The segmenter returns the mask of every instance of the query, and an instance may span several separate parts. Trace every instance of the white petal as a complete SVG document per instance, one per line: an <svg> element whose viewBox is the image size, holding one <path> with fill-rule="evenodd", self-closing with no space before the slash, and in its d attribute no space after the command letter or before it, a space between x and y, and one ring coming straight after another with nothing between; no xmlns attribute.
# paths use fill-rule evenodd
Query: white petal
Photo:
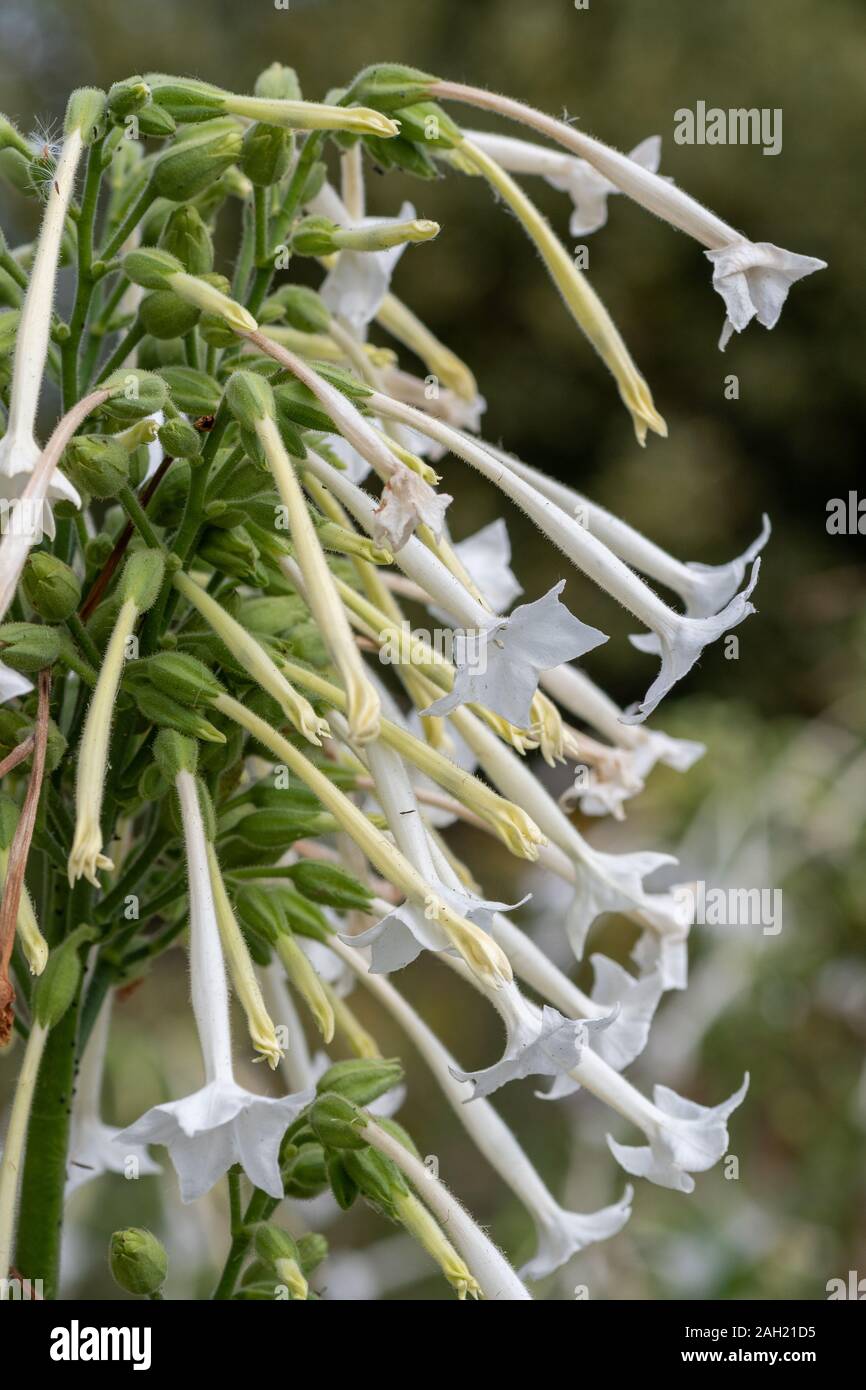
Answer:
<svg viewBox="0 0 866 1390"><path fill-rule="evenodd" d="M733 331L741 332L754 317L768 329L774 327L779 318L791 285L806 276L826 267L826 261L789 252L770 243L752 243L744 238L718 249L704 251L713 265L713 286L723 298L726 308L726 329L720 346L724 347Z"/></svg>
<svg viewBox="0 0 866 1390"><path fill-rule="evenodd" d="M591 999L602 1010L618 1007L618 1011L610 1027L593 1035L591 1042L592 1049L617 1071L622 1071L644 1050L656 1009L666 984L658 971L637 979L610 958L597 953L590 958L595 973Z"/></svg>
<svg viewBox="0 0 866 1390"><path fill-rule="evenodd" d="M453 548L481 593L497 614L505 613L512 602L524 591L511 568L511 545L506 523L503 518L498 518L457 544Z"/></svg>
<svg viewBox="0 0 866 1390"><path fill-rule="evenodd" d="M580 1214L559 1209L549 1222L538 1226L538 1245L536 1255L520 1269L520 1277L538 1280L560 1268L573 1255L589 1245L610 1238L621 1230L630 1218L634 1189L629 1184L619 1202L591 1214Z"/></svg>
<svg viewBox="0 0 866 1390"><path fill-rule="evenodd" d="M747 1073L740 1088L722 1104L711 1108L686 1100L664 1086L654 1087L654 1103L662 1117L647 1147L622 1146L607 1135L608 1145L622 1167L632 1175L645 1177L661 1186L691 1193L695 1184L689 1173L707 1171L727 1153L729 1142L726 1120L744 1099L750 1081Z"/></svg>
<svg viewBox="0 0 866 1390"><path fill-rule="evenodd" d="M29 692L34 688L32 682L25 676L0 662L0 704L5 703L11 699Z"/></svg>

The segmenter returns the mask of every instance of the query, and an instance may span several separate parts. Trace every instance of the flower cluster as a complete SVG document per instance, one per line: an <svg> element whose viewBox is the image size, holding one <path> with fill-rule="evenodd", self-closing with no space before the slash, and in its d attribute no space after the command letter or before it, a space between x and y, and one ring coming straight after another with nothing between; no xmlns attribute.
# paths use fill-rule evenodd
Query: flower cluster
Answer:
<svg viewBox="0 0 866 1390"><path fill-rule="evenodd" d="M0 122L0 176L45 199L34 246L0 248L0 381L6 425L0 448L1 749L8 793L0 805L0 1020L4 1041L26 1039L0 1171L0 1273L38 1274L55 1295L64 1196L102 1173L160 1174L151 1146L166 1150L188 1203L228 1176L233 1229L217 1298L312 1298L310 1280L328 1248L319 1233L293 1238L277 1219L284 1201L316 1225L326 1191L345 1210L359 1195L419 1242L460 1298L529 1299L528 1286L628 1222L634 1189L592 1214L564 1210L488 1097L528 1076L548 1101L585 1089L611 1113L610 1152L627 1174L685 1192L727 1152L727 1122L748 1082L719 1105L699 1105L658 1084L650 1099L623 1074L644 1048L661 995L688 986L689 895L672 882L672 856L623 840L617 854L595 848L575 814L620 819L659 761L684 773L704 751L645 722L706 649L749 617L769 522L743 555L713 568L670 555L619 518L483 438L484 401L473 373L390 289L402 256L441 231L407 202L392 217L367 214L366 168L404 170L424 182L445 175L485 183L520 221L572 317L614 378L639 442L668 429L601 299L513 174L539 175L572 198L571 234L602 229L610 193L624 194L704 244L726 311L722 345L753 318L772 328L791 284L823 263L748 240L659 174L660 140L644 140L628 157L518 102L393 64L366 69L326 103L304 101L295 72L275 62L248 96L164 73L73 93L50 181L35 177L41 156L4 117ZM533 1219L538 1245L520 1275L427 1166L395 1116L404 1096L400 1061L386 1058L352 1006L355 985L404 1032L476 1147ZM202 1077L188 1096L163 1096L121 1130L100 1118L112 1019L161 956L186 943ZM588 995L519 926L519 907L488 897L461 856L461 824L485 833L524 864L527 896L550 877L567 885L562 930L578 962L596 920L615 913L635 923L637 941L628 964L596 952ZM505 1040L500 1061L468 1071L403 994L399 973L430 953L444 991L456 975L501 1016ZM621 711L577 664L609 638L579 618L583 576L639 622L633 645L661 663L645 694ZM526 514L562 557L562 578L547 594L524 593L531 576L513 573L506 518L454 542L465 465ZM111 1265L122 1287L159 1297L166 1259L145 1231L115 1238ZM462 129L442 103L468 103L532 128L548 145ZM557 800L538 773L533 757L590 774L573 796ZM47 380L60 386L62 413L46 445L36 439L36 410ZM215 229L241 222L230 279L215 265ZM55 317L54 284L67 262L77 285L68 323ZM297 257L322 270L318 292L294 280ZM231 1037L230 990L247 1025L244 1043ZM253 1088L243 1051L269 1063ZM65 1102L81 1062L70 1126Z"/></svg>

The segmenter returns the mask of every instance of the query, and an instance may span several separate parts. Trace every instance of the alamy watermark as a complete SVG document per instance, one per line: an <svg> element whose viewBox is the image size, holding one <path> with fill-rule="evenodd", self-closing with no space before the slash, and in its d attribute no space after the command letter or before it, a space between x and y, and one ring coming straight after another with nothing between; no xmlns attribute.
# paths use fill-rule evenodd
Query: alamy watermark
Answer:
<svg viewBox="0 0 866 1390"><path fill-rule="evenodd" d="M487 647L486 634L478 630L439 628L433 630L413 629L407 620L402 620L399 630L389 629L380 634L379 660L382 664L404 665L411 664L413 656L418 654L419 646L429 648L439 657L448 662L477 674L483 674L487 669Z"/></svg>
<svg viewBox="0 0 866 1390"><path fill-rule="evenodd" d="M679 886L673 891L677 902L688 905L693 925L761 927L764 936L775 936L781 932L783 923L782 890L775 888L735 888L709 887L703 880L693 884Z"/></svg>
<svg viewBox="0 0 866 1390"><path fill-rule="evenodd" d="M679 108L674 114L674 142L681 145L762 145L764 155L777 156L782 150L783 113L781 108L724 108L710 107L702 100L696 103L695 109Z"/></svg>

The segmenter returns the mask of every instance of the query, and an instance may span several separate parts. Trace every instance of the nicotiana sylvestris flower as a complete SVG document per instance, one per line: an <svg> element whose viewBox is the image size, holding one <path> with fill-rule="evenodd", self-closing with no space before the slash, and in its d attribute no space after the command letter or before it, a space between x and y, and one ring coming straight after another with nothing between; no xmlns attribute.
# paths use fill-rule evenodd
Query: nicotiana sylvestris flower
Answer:
<svg viewBox="0 0 866 1390"><path fill-rule="evenodd" d="M528 125L590 163L601 174L638 203L701 243L713 265L713 285L725 300L726 318L719 345L723 350L734 330L740 333L755 316L767 329L776 325L791 284L827 266L824 260L789 252L768 242L753 243L670 181L604 143L521 102L461 84L436 82L429 87L433 97L468 102Z"/></svg>
<svg viewBox="0 0 866 1390"><path fill-rule="evenodd" d="M642 700L622 716L637 723L650 713L672 686L686 675L709 643L718 639L756 610L749 600L758 578L760 559L755 560L748 584L715 616L694 619L673 611L620 559L575 519L521 478L499 456L474 439L376 392L369 399L370 406L383 416L412 425L447 444L450 449L485 476L529 515L539 528L566 554L570 561L650 628L660 644L661 670Z"/></svg>
<svg viewBox="0 0 866 1390"><path fill-rule="evenodd" d="M517 138L484 131L464 130L465 136L511 173L541 176L554 188L569 195L573 204L568 230L572 236L590 235L604 226L608 217L607 200L609 196L620 192L619 188L584 159L564 154L560 151ZM638 144L626 157L653 173L658 173L661 155L661 136L650 136Z"/></svg>
<svg viewBox="0 0 866 1390"><path fill-rule="evenodd" d="M675 592L683 600L686 616L699 618L713 616L724 608L740 589L748 568L764 548L771 534L770 519L764 514L760 533L741 555L722 565L708 565L696 562L681 562L622 520L574 490L502 450L486 445L490 452L499 457L511 469L583 525L625 563Z"/></svg>
<svg viewBox="0 0 866 1390"><path fill-rule="evenodd" d="M689 1174L708 1170L726 1153L729 1142L726 1121L743 1100L750 1080L747 1074L740 1088L720 1105L710 1108L688 1100L663 1085L656 1085L653 1090L653 1109L657 1114L643 1126L649 1142L646 1146L621 1145L608 1134L607 1141L613 1155L628 1173L647 1178L661 1186L689 1193L694 1189L694 1181Z"/></svg>
<svg viewBox="0 0 866 1390"><path fill-rule="evenodd" d="M508 1126L489 1102L478 1096L469 1106L465 1102L471 1094L470 1084L456 1079L457 1065L441 1041L410 1004L386 979L372 974L361 953L333 939L330 947L347 963L367 990L383 1005L416 1046L457 1117L477 1147L530 1214L537 1232L537 1253L521 1272L524 1277L539 1279L552 1272L586 1245L611 1237L625 1225L630 1215L633 1190L628 1186L620 1202L589 1215L563 1209L550 1192Z"/></svg>
<svg viewBox="0 0 866 1390"><path fill-rule="evenodd" d="M686 943L691 917L687 895L674 892L653 893L644 889L642 879L658 868L676 862L671 856L647 852L612 855L596 850L588 844L526 764L469 711L461 708L450 715L458 730L477 755L481 766L501 792L525 808L552 843L548 852L548 861L566 880L574 883L574 898L564 918L566 933L577 958L581 959L587 931L600 913L623 913L659 937L659 955L651 968L658 969L666 988L684 988L687 963Z"/></svg>
<svg viewBox="0 0 866 1390"><path fill-rule="evenodd" d="M0 662L0 704L4 704L15 697L27 693L33 689L33 684L27 677Z"/></svg>
<svg viewBox="0 0 866 1390"><path fill-rule="evenodd" d="M279 1165L279 1148L286 1129L316 1094L313 1088L277 1099L253 1094L235 1082L232 1064L227 982L210 879L205 834L195 778L191 771L180 769L176 779L188 866L190 905L190 961L192 1000L206 1077L205 1086L185 1098L155 1106L117 1137L116 1143L133 1142L166 1146L179 1177L182 1201L189 1202L201 1197L236 1163L240 1163L251 1182L277 1200L284 1194Z"/></svg>
<svg viewBox="0 0 866 1390"><path fill-rule="evenodd" d="M56 276L66 215L74 188L76 172L84 146L81 128L73 126L66 133L50 187L33 264L22 308L16 341L6 433L0 443L0 497L8 501L19 498L43 452L34 436L37 410L49 340ZM80 507L80 495L56 467L50 476L42 518L46 534L53 539L54 525L50 502L65 499Z"/></svg>
<svg viewBox="0 0 866 1390"><path fill-rule="evenodd" d="M466 701L477 701L520 728L531 726L530 707L538 686L539 674L549 664L558 665L568 653L577 657L607 640L606 635L576 619L558 600L565 583L561 581L539 600L519 607L508 618L486 610L422 542L412 535L395 552L396 565L431 598L436 607L447 612L465 631L455 644L456 673L453 690L428 711L437 714ZM375 534L375 502L311 449L304 464L315 477L322 481L368 533Z"/></svg>
<svg viewBox="0 0 866 1390"><path fill-rule="evenodd" d="M121 1130L102 1121L100 1107L105 1060L110 1026L113 998L109 995L100 1010L84 1050L77 1081L70 1125L70 1139L67 1163L66 1196L106 1172L122 1174L128 1178L160 1174L163 1170L150 1156L142 1144L127 1144L125 1152L115 1141Z"/></svg>
<svg viewBox="0 0 866 1390"><path fill-rule="evenodd" d="M642 724L623 723L623 711L582 671L573 665L562 665L542 673L541 684L570 714L586 722L610 740L622 760L620 776L616 779L609 776L603 791L592 784L579 799L580 810L591 815L616 814L623 801L641 790L649 774L658 761L681 772L687 771L705 752L705 746L699 742L676 738Z"/></svg>
<svg viewBox="0 0 866 1390"><path fill-rule="evenodd" d="M419 526L427 526L437 540L442 536L446 509L453 499L449 495L438 493L416 473L404 465L398 464L385 484L375 515L373 537L376 542L394 552L401 549Z"/></svg>
<svg viewBox="0 0 866 1390"><path fill-rule="evenodd" d="M363 338L370 323L376 316L389 289L393 273L406 245L402 243L379 251L340 250L319 291L327 307L348 325L359 338ZM307 204L308 209L315 214L326 217L344 228L371 228L395 226L415 218L415 209L410 202L404 203L397 218L379 218L365 217L353 219L334 188L326 183Z"/></svg>
<svg viewBox="0 0 866 1390"><path fill-rule="evenodd" d="M491 709L519 728L528 728L532 722L531 705L536 692L541 671L566 659L582 655L608 640L606 635L575 618L558 599L566 583L562 580L540 599L520 606L498 627L489 629L482 657L477 660L470 654L463 664L458 663L452 690L429 707L424 713L443 716L461 703L476 703Z"/></svg>

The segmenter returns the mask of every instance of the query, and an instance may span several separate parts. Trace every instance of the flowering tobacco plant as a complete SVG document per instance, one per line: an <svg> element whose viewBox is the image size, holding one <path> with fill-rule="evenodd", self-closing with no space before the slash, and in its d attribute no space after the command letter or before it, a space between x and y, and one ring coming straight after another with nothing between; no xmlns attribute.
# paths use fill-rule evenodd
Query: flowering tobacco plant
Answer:
<svg viewBox="0 0 866 1390"><path fill-rule="evenodd" d="M0 1026L6 1067L20 1066L0 1166L0 1279L17 1272L56 1296L64 1195L104 1173L160 1174L193 1203L227 1176L232 1222L216 1298L309 1298L327 1248L304 1204L329 1189L341 1209L361 1197L421 1245L460 1298L529 1300L531 1284L628 1222L634 1190L594 1214L563 1210L488 1097L516 1078L534 1077L548 1101L585 1087L611 1114L610 1152L627 1174L685 1192L727 1152L727 1124L748 1083L717 1105L699 1105L658 1084L650 1100L623 1073L644 1047L662 992L686 988L691 894L646 882L673 859L623 839L615 854L585 840L571 812L620 819L658 761L684 772L703 751L644 722L705 649L749 616L769 523L742 556L715 568L672 557L617 517L482 438L485 405L473 373L390 290L401 256L440 232L408 202L391 217L366 213L367 169L413 173L427 203L435 176L468 177L488 186L525 228L569 312L613 377L639 441L668 432L647 383L598 296L513 174L540 176L571 197L571 233L602 229L610 193L623 193L703 243L726 310L723 343L753 317L772 328L791 284L823 263L747 239L659 174L660 142L651 137L626 156L516 101L391 64L368 69L322 103L304 101L294 71L274 63L249 96L159 73L72 93L58 147L35 150L5 118L0 123L0 174L44 204L34 245L0 248L0 374L5 430L0 446L0 755ZM477 1148L533 1218L537 1250L519 1275L459 1202L460 1175L434 1175L394 1116L403 1097L401 1063L384 1057L351 1005L355 984L406 1034ZM103 1122L99 1108L113 1006L166 952L187 947L201 1071L189 1095L169 1093L122 1131ZM592 995L583 993L474 878L446 826L479 828L527 866L527 886L550 874L569 886L562 928L579 960L591 924L608 912L629 917L640 933L629 967L596 953ZM443 991L457 974L503 1019L502 1059L468 1071L403 995L400 971L433 952ZM562 579L546 594L525 593L513 571L505 519L455 544L448 531L466 464L530 517L562 556ZM575 664L608 638L564 604L565 578L578 605L585 575L641 624L634 644L661 664L645 695L623 712ZM115 1234L110 1267L126 1290L160 1298L168 1265L156 1239L137 1228ZM526 125L548 144L462 129L442 103L464 103ZM557 802L536 773L532 753L589 772L576 796ZM60 390L60 415L43 445L36 413L48 381ZM67 320L55 312L59 267L70 267L76 288ZM233 259L215 263L216 226L242 229ZM292 268L304 257L322 269L318 292L294 282ZM252 1090L241 1080L251 1055L267 1063ZM247 1030L231 1038L230 990ZM311 1057L302 1016L322 1041Z"/></svg>

